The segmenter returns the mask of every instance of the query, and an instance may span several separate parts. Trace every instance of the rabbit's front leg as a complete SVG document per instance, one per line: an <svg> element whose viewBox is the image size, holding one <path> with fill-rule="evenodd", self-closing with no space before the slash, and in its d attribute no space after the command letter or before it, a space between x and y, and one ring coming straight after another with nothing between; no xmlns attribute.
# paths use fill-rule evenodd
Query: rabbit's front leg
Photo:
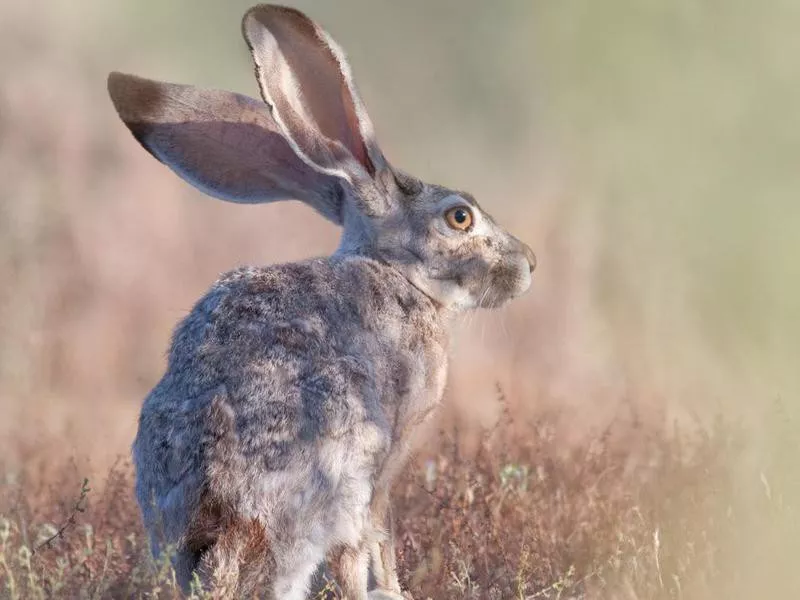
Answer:
<svg viewBox="0 0 800 600"><path fill-rule="evenodd" d="M373 501L371 512L371 519L373 523L373 530L376 534L369 545L370 575L370 587L369 600L414 600L408 592L402 592L397 573L395 546L394 521L388 494L384 494L380 497L376 498L377 502Z"/></svg>
<svg viewBox="0 0 800 600"><path fill-rule="evenodd" d="M401 593L396 571L392 534L383 536L381 540L365 543L358 547L343 547L330 558L329 562L333 576L341 591L342 597L348 600L409 600L410 596ZM377 586L377 588L368 592L368 587Z"/></svg>
<svg viewBox="0 0 800 600"><path fill-rule="evenodd" d="M363 545L359 547L342 547L330 558L329 562L334 578L340 589L343 597L347 600L370 600L367 592L369 575L369 549Z"/></svg>
<svg viewBox="0 0 800 600"><path fill-rule="evenodd" d="M390 503L387 498L377 506L373 506L372 516L375 529L381 533L370 545L370 569L374 586L380 590L393 592L397 594L401 593L397 572L394 539L394 522Z"/></svg>

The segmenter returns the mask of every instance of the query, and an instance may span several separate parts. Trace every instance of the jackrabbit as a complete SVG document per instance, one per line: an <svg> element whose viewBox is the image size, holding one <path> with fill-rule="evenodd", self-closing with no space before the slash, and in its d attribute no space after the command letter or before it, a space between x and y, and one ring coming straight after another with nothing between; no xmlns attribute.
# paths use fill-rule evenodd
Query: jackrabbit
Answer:
<svg viewBox="0 0 800 600"><path fill-rule="evenodd" d="M277 600L303 599L314 571L326 560L346 599L402 598L396 571L390 512L390 486L406 460L412 433L440 402L446 380L448 327L455 312L478 307L496 307L527 290L536 261L531 250L495 223L470 195L423 182L391 166L382 154L342 50L325 31L296 9L261 4L246 12L241 29L252 53L263 102L233 93L158 82L116 72L109 75L109 93L121 118L142 146L191 184L217 198L246 204L298 198L344 229L339 247L331 257L266 267L242 267L221 277L174 331L166 373L145 400L133 449L137 496L155 555L170 547L179 583L187 590L195 577L218 596L242 595L260 584Z"/></svg>

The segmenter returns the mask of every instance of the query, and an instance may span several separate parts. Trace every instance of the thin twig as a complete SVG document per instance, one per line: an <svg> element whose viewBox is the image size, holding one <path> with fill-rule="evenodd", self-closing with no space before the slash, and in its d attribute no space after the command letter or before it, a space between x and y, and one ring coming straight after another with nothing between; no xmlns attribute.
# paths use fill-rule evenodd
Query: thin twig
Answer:
<svg viewBox="0 0 800 600"><path fill-rule="evenodd" d="M79 513L85 512L85 503L88 493L91 489L88 485L89 481L88 478L84 478L81 488L80 494L77 500L72 507L72 511L67 519L53 535L33 549L32 556L44 548L50 548L53 542L57 539L63 539L65 532L77 523L77 517Z"/></svg>

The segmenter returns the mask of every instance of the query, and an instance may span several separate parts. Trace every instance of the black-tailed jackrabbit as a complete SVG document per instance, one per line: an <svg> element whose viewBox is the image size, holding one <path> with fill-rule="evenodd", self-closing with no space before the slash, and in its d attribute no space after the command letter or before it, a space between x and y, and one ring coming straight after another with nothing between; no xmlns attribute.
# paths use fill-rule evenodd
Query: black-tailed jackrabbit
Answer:
<svg viewBox="0 0 800 600"><path fill-rule="evenodd" d="M133 449L137 477L136 491L155 554L174 546L176 575L185 588L196 575L218 595L241 595L260 581L280 600L303 599L314 571L326 558L347 599L400 597L389 514L391 483L405 462L411 434L440 402L446 378L449 321L455 312L477 307L496 307L528 289L535 261L532 251L495 223L470 195L423 182L393 168L382 154L342 50L325 31L296 9L261 4L245 14L242 31L252 52L263 102L233 93L158 82L116 73L109 76L109 91L118 113L137 139L152 154L193 185L218 198L246 204L298 198L344 228L341 243L334 256L275 266L240 268L220 278L174 332L166 373L145 400Z"/></svg>

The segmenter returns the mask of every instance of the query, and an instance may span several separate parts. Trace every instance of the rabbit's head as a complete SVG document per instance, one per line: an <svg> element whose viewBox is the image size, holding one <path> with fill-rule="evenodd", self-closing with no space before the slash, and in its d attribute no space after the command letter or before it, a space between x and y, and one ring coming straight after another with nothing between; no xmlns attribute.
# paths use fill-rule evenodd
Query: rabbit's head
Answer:
<svg viewBox="0 0 800 600"><path fill-rule="evenodd" d="M191 184L212 196L239 203L261 203L284 199L299 199L344 228L339 254L362 254L389 263L438 303L449 308L494 307L528 289L536 259L530 249L494 222L470 195L424 183L390 166L377 144L371 122L355 86L349 65L339 45L320 27L296 9L262 4L246 12L242 25L243 34L252 53L263 102L234 93L159 82L119 73L109 75L109 93L120 116L144 148Z"/></svg>

